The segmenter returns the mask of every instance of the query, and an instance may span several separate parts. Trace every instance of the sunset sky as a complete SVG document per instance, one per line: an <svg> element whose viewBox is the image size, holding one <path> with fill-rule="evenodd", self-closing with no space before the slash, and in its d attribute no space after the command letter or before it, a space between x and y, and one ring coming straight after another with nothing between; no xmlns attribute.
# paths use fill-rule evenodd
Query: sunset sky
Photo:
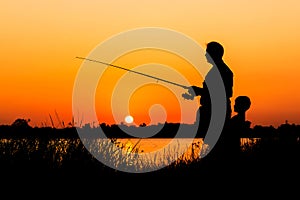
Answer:
<svg viewBox="0 0 300 200"><path fill-rule="evenodd" d="M192 38L204 47L206 43L214 40L222 43L225 49L224 60L230 67L234 73L234 95L232 101L238 95L246 95L251 98L252 104L246 116L254 125L269 125L278 126L287 120L291 123L300 123L300 83L299 79L300 71L300 2L296 0L269 0L259 1L213 0L209 1L193 0L176 0L170 1L154 0L150 1L140 0L78 1L46 0L42 1L32 0L20 1L2 1L0 9L0 45L0 86L1 90L0 109L0 124L10 124L17 118L31 119L30 124L34 126L50 125L49 115L54 117L57 113L58 118L66 123L70 122L72 118L72 95L75 79L83 61L75 58L77 56L85 57L102 42L119 33L133 29L147 27L159 27L177 31ZM138 124L142 122L149 122L149 108L153 105L160 104L164 107L170 121L178 121L178 101L175 97L185 91L177 89L176 94L169 91L163 84L157 85L153 82L136 91L130 99L129 106ZM162 52L145 50L124 55L113 63L127 67L136 67L146 73L152 73L146 69L151 67L150 63L157 63L178 69L184 65L187 70L189 64L175 56ZM126 72L116 69L110 69L99 83L96 98L96 107L100 122L112 123L109 93L115 83ZM190 104L185 114L193 118L197 107L197 99L192 102L187 100L183 102ZM181 72L193 84L200 84L199 76L190 76L194 72L185 70ZM154 71L154 76L161 76L172 80L173 76L166 76L165 71ZM130 78L131 82L139 81L138 75ZM121 118L126 114L122 111Z"/></svg>

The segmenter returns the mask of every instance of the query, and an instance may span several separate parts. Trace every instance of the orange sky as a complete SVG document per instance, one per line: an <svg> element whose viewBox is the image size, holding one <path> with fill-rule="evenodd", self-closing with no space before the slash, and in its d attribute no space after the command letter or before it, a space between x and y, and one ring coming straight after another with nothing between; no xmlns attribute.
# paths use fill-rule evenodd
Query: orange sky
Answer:
<svg viewBox="0 0 300 200"><path fill-rule="evenodd" d="M300 45L300 2L296 0L237 1L233 0L224 1L218 0L207 1L191 0L182 0L166 1L156 0L148 1L144 0L76 1L35 1L31 0L23 1L5 1L1 3L0 12L0 45L0 85L1 89L0 124L10 124L17 118L31 118L31 124L39 126L43 123L50 125L49 113L54 117L56 112L61 120L67 123L71 121L72 115L72 95L75 78L83 60L74 59L78 56L86 57L95 47L108 38L118 33L132 29L144 27L159 27L171 29L182 33L192 38L203 46L211 40L216 40L222 43L225 48L224 60L230 66L234 73L234 98L239 95L247 95L252 99L252 105L246 116L254 125L279 125L287 120L292 123L300 123L300 105L299 84L300 65L299 61L300 53L298 49ZM140 102L144 99L149 101L142 103L130 103L130 108L141 122L149 120L145 114L151 104L161 103L165 108L171 121L178 118L175 94L171 94L161 85L158 91L168 95L160 100L151 89L147 94L142 90L136 91L131 101ZM143 54L144 61L134 59L135 53L125 56L115 63L131 66L155 62L160 62L176 68L176 63L166 62L146 50ZM96 105L97 111L101 115L100 120L104 122L103 113L100 102ZM189 102L192 106L188 112L193 116L196 108L195 103ZM96 100L100 101L101 97L97 93ZM187 78L193 82L192 77Z"/></svg>

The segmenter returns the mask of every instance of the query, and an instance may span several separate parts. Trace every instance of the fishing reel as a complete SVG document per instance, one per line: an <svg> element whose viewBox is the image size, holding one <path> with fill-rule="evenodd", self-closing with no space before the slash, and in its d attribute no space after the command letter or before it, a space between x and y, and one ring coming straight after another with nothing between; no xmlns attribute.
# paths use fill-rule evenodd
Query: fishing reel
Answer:
<svg viewBox="0 0 300 200"><path fill-rule="evenodd" d="M195 93L190 90L189 91L183 94L182 95L183 98L187 100L193 100L195 96Z"/></svg>

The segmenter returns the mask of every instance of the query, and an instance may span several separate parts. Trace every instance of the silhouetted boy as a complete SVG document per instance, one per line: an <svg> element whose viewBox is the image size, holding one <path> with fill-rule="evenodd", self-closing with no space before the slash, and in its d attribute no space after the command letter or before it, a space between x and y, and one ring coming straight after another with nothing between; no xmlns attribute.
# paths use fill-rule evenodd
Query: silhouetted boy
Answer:
<svg viewBox="0 0 300 200"><path fill-rule="evenodd" d="M251 101L249 97L245 96L239 96L235 99L234 110L237 114L231 118L230 124L231 128L240 132L241 134L244 130L245 131L250 128L251 121L246 121L246 117L245 115L246 111L250 108L251 104Z"/></svg>
<svg viewBox="0 0 300 200"><path fill-rule="evenodd" d="M234 159L238 159L239 154L240 156L241 146L241 138L250 130L250 126L251 122L250 121L246 121L246 111L250 108L251 102L249 97L245 96L239 96L235 98L234 110L237 114L231 118L228 131L225 135L225 150L228 156Z"/></svg>

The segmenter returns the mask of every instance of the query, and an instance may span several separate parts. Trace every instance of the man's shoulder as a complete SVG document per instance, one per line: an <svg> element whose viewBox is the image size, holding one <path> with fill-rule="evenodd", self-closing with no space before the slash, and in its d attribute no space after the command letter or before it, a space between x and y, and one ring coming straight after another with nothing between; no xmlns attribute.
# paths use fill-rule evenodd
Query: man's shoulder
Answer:
<svg viewBox="0 0 300 200"><path fill-rule="evenodd" d="M227 73L231 75L232 76L233 76L233 72L229 66L225 63L224 64L224 68L226 72Z"/></svg>

